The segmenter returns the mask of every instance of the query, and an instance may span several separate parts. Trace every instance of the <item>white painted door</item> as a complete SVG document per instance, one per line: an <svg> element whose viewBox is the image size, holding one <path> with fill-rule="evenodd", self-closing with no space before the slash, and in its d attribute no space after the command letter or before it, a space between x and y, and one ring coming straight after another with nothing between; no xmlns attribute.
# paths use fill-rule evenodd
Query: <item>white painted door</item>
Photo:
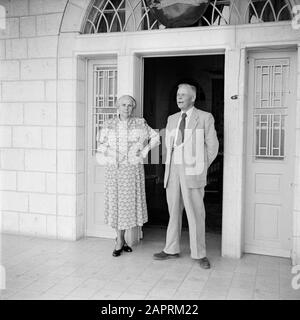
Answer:
<svg viewBox="0 0 300 320"><path fill-rule="evenodd" d="M90 60L88 63L88 118L87 129L88 133L87 164L87 210L86 235L91 236L109 238L115 238L115 231L104 223L104 167L98 164L96 160L97 140L97 135L105 119L116 116L115 102L117 98L117 61L110 59L102 59L100 60Z"/></svg>
<svg viewBox="0 0 300 320"><path fill-rule="evenodd" d="M295 55L291 52L274 52L270 53L253 53L249 55L249 72L247 126L246 173L245 211L245 252L287 257L291 257L292 215L292 198L293 162L295 127L295 91L296 76Z"/></svg>

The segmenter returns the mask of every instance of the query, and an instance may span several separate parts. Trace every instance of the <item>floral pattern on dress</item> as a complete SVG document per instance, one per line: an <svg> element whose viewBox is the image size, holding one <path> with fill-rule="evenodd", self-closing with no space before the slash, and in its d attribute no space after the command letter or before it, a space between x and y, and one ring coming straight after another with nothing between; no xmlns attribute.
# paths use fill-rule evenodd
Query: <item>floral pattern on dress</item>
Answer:
<svg viewBox="0 0 300 320"><path fill-rule="evenodd" d="M148 220L145 189L145 179L143 162L142 157L137 157L136 152L143 149L147 145L149 140L159 140L159 134L149 126L143 118L131 118L127 121L121 121L117 118L105 122L100 132L97 151L104 155L105 163L105 223L109 224L112 228L123 230L138 226L143 226Z"/></svg>

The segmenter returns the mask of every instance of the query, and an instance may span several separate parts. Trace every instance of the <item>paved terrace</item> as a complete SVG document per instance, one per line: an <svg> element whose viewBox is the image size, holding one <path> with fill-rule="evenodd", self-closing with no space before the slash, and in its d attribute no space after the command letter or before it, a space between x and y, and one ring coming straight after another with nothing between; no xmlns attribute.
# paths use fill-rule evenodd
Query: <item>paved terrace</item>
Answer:
<svg viewBox="0 0 300 320"><path fill-rule="evenodd" d="M245 254L241 260L236 260L220 257L220 250L221 242L220 235L212 234L207 234L208 255L213 268L209 270L202 270L196 261L189 258L188 235L187 231L182 233L182 253L180 258L166 261L156 261L152 259L152 253L162 250L165 233L163 229L145 229L145 238L139 245L134 247L132 253L124 253L116 259L111 255L114 245L114 240L95 238L85 238L76 242L43 239L32 237L8 235L2 235L2 264L6 267L7 279L7 289L1 291L1 299L103 299L132 299L136 300L149 299L254 299L300 299L300 290L294 290L291 286L291 264L289 259L249 254Z"/></svg>

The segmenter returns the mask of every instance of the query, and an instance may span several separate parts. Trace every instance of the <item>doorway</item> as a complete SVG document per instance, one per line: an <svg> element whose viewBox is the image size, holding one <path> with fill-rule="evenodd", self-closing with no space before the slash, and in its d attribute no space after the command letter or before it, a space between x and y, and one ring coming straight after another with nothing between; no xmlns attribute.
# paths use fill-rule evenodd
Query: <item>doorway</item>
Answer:
<svg viewBox="0 0 300 320"><path fill-rule="evenodd" d="M197 98L195 103L195 107L212 113L214 117L216 130L220 144L218 156L209 168L204 200L206 211L206 232L221 233L222 225L223 150L224 120L224 55L202 55L198 56L156 57L144 58L144 84L143 107L143 116L151 127L160 130L165 128L168 116L179 111L176 102L176 94L178 84L185 82L195 85L197 89ZM168 223L169 217L165 189L163 188L164 170L163 158L160 151L160 164L145 164L146 192L149 221L145 227L155 227L166 228ZM186 215L184 211L183 218L183 230L188 227Z"/></svg>

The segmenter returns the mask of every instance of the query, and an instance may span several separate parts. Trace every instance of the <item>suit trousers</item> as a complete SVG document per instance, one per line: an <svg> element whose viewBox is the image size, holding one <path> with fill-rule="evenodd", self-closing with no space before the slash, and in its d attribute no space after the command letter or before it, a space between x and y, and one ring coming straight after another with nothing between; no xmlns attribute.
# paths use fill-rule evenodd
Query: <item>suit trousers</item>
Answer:
<svg viewBox="0 0 300 320"><path fill-rule="evenodd" d="M171 160L169 177L166 191L169 214L169 221L167 230L166 241L164 252L171 254L180 253L180 241L182 225L182 218L183 210L185 207L188 221L191 256L194 259L200 259L206 256L205 231L205 209L203 201L204 193L204 187L198 188L188 188L186 184L185 175L185 169L183 164L174 164L174 154Z"/></svg>

